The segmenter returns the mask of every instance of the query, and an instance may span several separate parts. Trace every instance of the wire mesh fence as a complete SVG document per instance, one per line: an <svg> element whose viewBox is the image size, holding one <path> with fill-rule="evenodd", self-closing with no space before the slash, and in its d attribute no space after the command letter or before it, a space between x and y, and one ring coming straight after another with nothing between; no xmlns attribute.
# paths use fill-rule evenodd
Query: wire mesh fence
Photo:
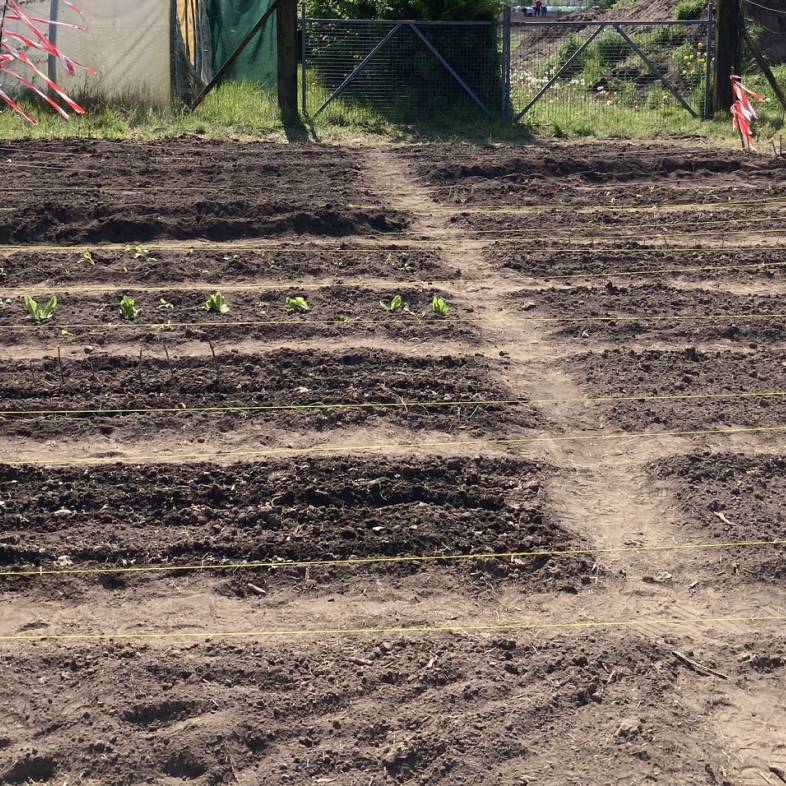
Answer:
<svg viewBox="0 0 786 786"><path fill-rule="evenodd" d="M526 117L534 126L548 125L552 130L577 133L591 121L596 129L599 121L630 128L632 124L652 123L654 128L666 112L701 117L706 113L708 94L708 48L711 24L708 20L667 22L515 22L511 24L510 65L511 104L514 118Z"/></svg>
<svg viewBox="0 0 786 786"><path fill-rule="evenodd" d="M507 12L503 22L464 23L361 20L303 19L305 79L304 108L309 115L380 112L398 119L447 112L480 112L493 117L524 118L531 124L576 133L592 118L594 128L600 115L624 128L633 123L656 123L666 112L701 117L707 112L712 21L626 22L549 21L540 14L535 20L513 21Z"/></svg>
<svg viewBox="0 0 786 786"><path fill-rule="evenodd" d="M500 26L495 22L444 23L400 21L303 19L303 51L306 70L304 105L307 114L376 113L382 110L386 115L401 118L415 118L441 113L474 111L493 116L500 116L503 98Z"/></svg>

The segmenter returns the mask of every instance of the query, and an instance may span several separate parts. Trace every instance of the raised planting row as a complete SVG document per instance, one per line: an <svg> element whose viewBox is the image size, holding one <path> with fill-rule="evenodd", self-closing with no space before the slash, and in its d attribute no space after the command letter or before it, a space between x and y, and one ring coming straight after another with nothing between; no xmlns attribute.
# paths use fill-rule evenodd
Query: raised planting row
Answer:
<svg viewBox="0 0 786 786"><path fill-rule="evenodd" d="M184 338L206 338L219 339L326 336L380 332L401 336L471 336L473 331L466 321L468 310L454 305L450 295L440 290L410 285L386 291L340 285L315 288L270 289L215 292L200 290L169 290L137 292L131 286L126 290L99 294L68 292L39 297L31 304L29 297L6 298L0 311L0 328L7 344L78 340L87 336L97 345L109 340L155 339L156 334Z"/></svg>
<svg viewBox="0 0 786 786"><path fill-rule="evenodd" d="M4 141L2 158L18 172L47 173L45 177L27 177L14 192L13 210L0 213L0 243L81 242L132 242L163 238L206 238L218 240L298 233L333 235L400 231L408 225L407 216L387 206L365 186L361 159L350 150L311 145L296 146L188 140L146 143L122 141L77 140L48 142L38 141Z"/></svg>
<svg viewBox="0 0 786 786"><path fill-rule="evenodd" d="M502 552L567 548L578 542L551 517L544 481L547 468L530 462L488 458L401 460L356 457L300 459L286 462L266 461L220 467L211 464L125 466L49 469L1 466L3 526L0 562L7 566L74 564L167 564L248 560L319 560L355 557ZM508 577L533 589L546 587L576 591L588 578L594 560L587 554L560 558L540 557L443 563L452 571ZM429 567L426 563L402 562L383 565L311 568L321 581L359 571L415 572ZM9 592L24 590L27 579L9 578L0 585ZM263 570L258 582L275 581L285 570Z"/></svg>
<svg viewBox="0 0 786 786"><path fill-rule="evenodd" d="M490 639L372 638L264 643L214 642L151 646L110 643L100 648L81 645L64 650L32 647L4 653L4 673L16 690L6 698L2 780L7 783L93 781L123 785L143 782L264 783L273 786L326 782L457 786L479 782L557 786L585 780L589 747L610 782L643 783L654 778L673 784L728 782L729 741L713 724L719 703L710 681L691 672L671 653L671 643L660 645L635 634L597 633L517 642L501 634ZM775 696L784 691L785 640L759 634L746 645L698 649L694 657L728 675L733 685Z"/></svg>
<svg viewBox="0 0 786 786"><path fill-rule="evenodd" d="M0 369L0 421L5 436L18 435L45 439L95 433L138 433L141 426L158 433L182 429L205 434L248 423L271 424L283 429L325 429L365 424L380 418L397 426L416 429L488 431L537 424L541 420L527 404L477 405L471 402L512 401L513 392L493 381L498 367L480 357L413 356L382 350L360 350L337 352L281 349L260 355L220 352L214 358L206 345L204 355L169 359L160 352L136 357L92 353L81 360L47 358L42 361L7 361ZM92 412L66 418L52 414L7 415L8 411L27 412L44 410L110 410L103 414ZM128 413L133 409L167 409L175 412ZM227 411L187 412L189 408L219 408ZM312 408L288 410L299 405L312 405ZM429 406L450 401L459 405Z"/></svg>
<svg viewBox="0 0 786 786"><path fill-rule="evenodd" d="M786 460L782 454L769 455L713 454L708 452L674 457L649 464L649 472L659 487L668 489L676 495L684 520L686 538L696 534L711 542L768 541L786 539L784 532L783 500L786 496ZM786 575L786 544L772 546L725 549L707 557L715 563L715 574L724 574L732 580L740 571L747 580L783 582Z"/></svg>
<svg viewBox="0 0 786 786"><path fill-rule="evenodd" d="M609 282L602 288L580 286L537 290L521 290L512 294L522 318L550 317L556 321L537 322L547 331L557 335L625 341L640 337L689 340L695 342L724 339L741 345L784 340L786 336L786 305L783 297L743 295L697 289L678 289L658 283L635 286L616 286Z"/></svg>
<svg viewBox="0 0 786 786"><path fill-rule="evenodd" d="M432 189L432 199L456 204L548 206L567 203L608 207L703 202L720 203L747 198L760 202L769 197L782 197L786 173L786 158L752 157L741 151L674 147L665 150L662 144L620 144L610 148L606 143L582 143L580 148L573 144L550 143L547 151L540 145L524 146L421 145L403 149L401 153L411 164L415 173ZM540 224L535 231L548 229L550 225Z"/></svg>
<svg viewBox="0 0 786 786"><path fill-rule="evenodd" d="M578 249L550 249L540 244L535 249L523 240L515 242L495 242L484 251L485 258L500 271L514 271L518 274L547 279L560 278L565 285L591 275L605 283L604 279L622 275L628 280L652 279L653 274L676 279L724 282L765 283L770 280L783 281L786 271L786 248L757 248L726 250L720 248L709 252L668 248L645 248L635 241L618 245L615 249L594 248ZM630 275L640 271L642 276Z"/></svg>
<svg viewBox="0 0 786 786"><path fill-rule="evenodd" d="M525 213L514 210L467 210L456 213L451 220L452 224L467 231L496 236L514 236L518 234L524 239L530 237L534 228L548 227L548 240L553 244L569 243L586 238L614 238L620 241L637 240L644 237L660 243L678 235L694 235L701 241L705 234L718 238L743 230L753 234L782 226L786 210L786 200L770 205L765 204L754 210L746 200L722 209L706 209L622 211L613 208L579 212L569 206L531 210Z"/></svg>
<svg viewBox="0 0 786 786"><path fill-rule="evenodd" d="M743 353L728 351L704 352L689 348L685 350L647 350L643 351L613 350L572 356L562 363L564 370L575 379L588 397L625 397L638 395L663 398L659 400L603 402L596 405L598 425L637 431L660 425L677 429L710 428L729 426L786 424L786 354L762 349L755 352Z"/></svg>
<svg viewBox="0 0 786 786"><path fill-rule="evenodd" d="M143 244L134 243L125 250L108 250L103 247L46 253L33 251L12 253L0 260L0 287L69 285L78 284L144 285L165 282L186 282L253 281L261 278L288 281L323 276L354 276L389 277L402 281L432 278L447 279L457 275L444 266L437 252L397 247L366 249L337 246L333 248L309 247L294 243L273 249L248 250L152 250Z"/></svg>

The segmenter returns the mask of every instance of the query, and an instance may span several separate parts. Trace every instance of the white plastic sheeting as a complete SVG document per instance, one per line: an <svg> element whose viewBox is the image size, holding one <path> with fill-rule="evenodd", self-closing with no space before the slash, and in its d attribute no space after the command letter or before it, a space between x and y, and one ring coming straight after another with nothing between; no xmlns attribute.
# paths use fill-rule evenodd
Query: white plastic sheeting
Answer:
<svg viewBox="0 0 786 786"><path fill-rule="evenodd" d="M97 75L90 75L79 69L75 77L70 77L62 66L58 66L58 83L70 94L86 94L108 98L129 98L151 104L167 104L171 99L171 0L75 0L83 14L88 30L84 31L58 28L58 48L69 57L97 69ZM61 2L58 11L58 18L63 21L78 21L76 14ZM44 16L49 16L49 0L43 4L45 11Z"/></svg>

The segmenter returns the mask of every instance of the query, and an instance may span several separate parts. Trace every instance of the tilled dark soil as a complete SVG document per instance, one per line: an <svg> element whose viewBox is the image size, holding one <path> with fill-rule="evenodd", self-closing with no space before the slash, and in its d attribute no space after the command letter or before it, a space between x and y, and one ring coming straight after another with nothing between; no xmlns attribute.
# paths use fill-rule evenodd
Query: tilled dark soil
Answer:
<svg viewBox="0 0 786 786"><path fill-rule="evenodd" d="M2 157L20 172L38 175L23 178L14 190L14 211L0 213L0 243L83 242L135 242L161 238L202 238L216 240L303 233L338 236L364 233L397 232L407 227L408 217L378 202L361 181L362 163L352 150L314 145L291 146L262 143L213 142L190 139L143 143L105 140L4 141Z"/></svg>
<svg viewBox="0 0 786 786"><path fill-rule="evenodd" d="M750 157L744 151L672 147L667 149L661 144L608 144L583 141L579 144L550 142L548 148L535 144L529 146L419 145L403 149L401 154L410 161L416 174L433 189L432 199L463 204L491 204L538 205L544 202L575 203L613 206L664 203L691 203L702 200L719 203L749 197L759 202L769 196L781 197L786 175L786 159ZM536 235L547 234L541 224L532 229ZM749 205L740 215L752 215ZM565 225L572 224L576 216L571 214Z"/></svg>
<svg viewBox="0 0 786 786"><path fill-rule="evenodd" d="M539 244L536 249L523 241L519 243L494 243L484 253L485 258L498 269L514 271L522 275L547 279L559 277L565 285L591 275L601 285L605 283L603 277L623 276L627 279L649 279L654 274L689 280L713 280L753 282L763 279L781 281L786 277L786 249L771 248L725 251L721 249L709 253L671 249L645 249L637 242L619 244L622 250L594 249L550 249Z"/></svg>
<svg viewBox="0 0 786 786"><path fill-rule="evenodd" d="M649 470L653 477L677 484L680 506L685 518L686 533L700 533L709 540L725 542L773 540L785 540L783 521L783 501L786 496L786 459L779 455L748 456L737 454L701 454L677 456L651 464ZM718 565L732 575L740 570L757 580L781 582L786 575L786 545L753 548L725 549L717 554Z"/></svg>
<svg viewBox="0 0 786 786"><path fill-rule="evenodd" d="M744 394L736 398L704 398L651 401L627 401L597 404L598 417L610 425L629 430L640 430L656 425L679 429L748 425L757 426L786 423L786 354L763 350L750 353L718 352L702 352L690 348L683 351L648 350L643 352L612 350L575 356L563 362L563 368L579 382L589 397L617 396L689 396L705 394ZM760 397L747 395L757 393L782 393L782 396Z"/></svg>
<svg viewBox="0 0 786 786"><path fill-rule="evenodd" d="M543 483L545 468L531 462L489 458L401 460L378 458L323 459L248 463L219 468L208 463L182 466L160 465L48 469L0 465L2 533L0 563L7 565L50 565L63 556L74 563L126 564L214 562L245 559L321 560L352 557L501 552L564 548L577 541L553 520ZM526 582L528 587L576 590L582 581L589 581L592 555L575 555L562 558L544 557L450 563L451 570L484 571ZM391 570L416 571L423 563L399 563L387 567ZM310 572L328 578L341 568L315 567ZM3 585L6 590L25 589L21 579L10 579Z"/></svg>
<svg viewBox="0 0 786 786"><path fill-rule="evenodd" d="M513 294L514 301L519 303L523 317L558 316L559 321L542 323L546 329L562 335L584 338L600 337L623 341L639 337L676 338L694 341L726 339L731 342L753 344L786 340L786 302L783 297L743 295L697 289L691 290L673 288L660 283L635 286L618 286L608 283L603 289L580 286L539 290L521 290ZM603 321L582 320L599 316Z"/></svg>
<svg viewBox="0 0 786 786"><path fill-rule="evenodd" d="M84 251L49 253L33 252L13 253L0 261L0 287L80 284L145 285L163 282L228 281L251 281L263 278L297 281L304 277L331 276L379 276L403 281L433 278L445 279L459 276L441 262L438 252L395 247L369 250L337 246L333 248L315 247L309 248L292 244L275 249L250 251L238 250L209 251L198 250L177 252L147 248L148 254L138 254L134 247L127 251L113 251L100 248L90 251L93 263L83 258Z"/></svg>
<svg viewBox="0 0 786 786"><path fill-rule="evenodd" d="M207 311L202 305L211 294L210 289L141 291L130 288L99 294L57 292L58 304L56 314L48 322L36 324L28 317L22 298L12 299L0 312L0 330L7 344L37 342L46 344L89 341L97 346L112 340L210 340L254 338L305 338L315 336L331 337L380 333L395 337L421 339L460 337L471 338L475 332L471 323L471 307L462 307L453 301L451 294L439 289L422 286L392 284L388 291L342 285L322 287L229 291L222 292L230 312L222 314ZM119 304L123 295L133 296L140 312L136 321L122 320ZM433 313L431 297L435 294L446 298L450 313L444 319ZM288 313L287 297L303 297L310 309L304 313ZM397 293L410 310L387 311L379 304L382 299L388 304ZM37 297L39 303L47 303L48 293Z"/></svg>
<svg viewBox="0 0 786 786"><path fill-rule="evenodd" d="M524 213L492 209L486 212L462 211L453 216L452 223L468 231L489 235L528 238L538 235L548 226L547 239L552 242L570 243L576 240L598 238L636 239L643 235L667 241L677 235L695 235L699 241L706 235L714 237L743 229L753 232L781 227L786 213L786 203L760 205L754 212L746 202L740 206L730 206L724 209L661 210L655 215L649 211L630 211L616 210L612 207L582 213L558 207Z"/></svg>
<svg viewBox="0 0 786 786"><path fill-rule="evenodd" d="M522 426L539 424L541 418L528 405L476 405L471 402L512 400L512 393L493 380L496 369L482 357L414 356L379 350L359 350L340 352L278 350L262 355L244 355L234 351L218 354L214 362L207 345L203 356L172 359L144 356L140 358L94 353L79 361L59 361L55 356L42 361L7 361L0 369L0 421L4 433L43 439L101 432L105 434L130 420L141 434L178 427L207 434L249 421L274 423L281 429L319 429L362 425L379 418L407 428L480 431L514 425ZM4 415L8 411L69 410L187 409L212 407L227 410L201 413L89 413L65 417L52 414ZM416 403L470 402L462 406L420 406ZM329 404L364 405L357 408L321 408ZM257 407L256 411L232 412L232 407ZM315 408L287 411L287 407L308 404Z"/></svg>
<svg viewBox="0 0 786 786"><path fill-rule="evenodd" d="M304 783L458 785L484 783L510 786L608 782L600 772L587 778L587 766L617 773L614 783L731 784L723 774L727 758L718 734L712 733L714 687L709 679L688 671L671 653L668 640L659 645L636 635L618 636L604 631L577 638L564 637L519 644L503 635L480 642L467 639L375 639L265 644L213 642L156 647L111 643L101 647L67 646L55 653L32 646L4 654L3 716L0 722L3 767L0 777L5 783L86 781L112 784L249 782L279 786ZM735 684L776 687L774 672L783 672L783 641L758 641L747 648L696 654L703 662L729 673Z"/></svg>

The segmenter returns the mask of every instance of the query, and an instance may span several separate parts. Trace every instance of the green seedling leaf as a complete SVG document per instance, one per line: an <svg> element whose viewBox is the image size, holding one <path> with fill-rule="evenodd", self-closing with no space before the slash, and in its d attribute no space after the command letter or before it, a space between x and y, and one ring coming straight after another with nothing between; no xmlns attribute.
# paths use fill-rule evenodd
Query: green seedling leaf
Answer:
<svg viewBox="0 0 786 786"><path fill-rule="evenodd" d="M150 263L156 263L157 259L151 256L149 250L141 244L135 244L134 246L128 245L125 246L126 251L130 252L133 251L133 259L141 259Z"/></svg>
<svg viewBox="0 0 786 786"><path fill-rule="evenodd" d="M163 297L161 297L159 301L159 308L170 310L174 309L174 306Z"/></svg>
<svg viewBox="0 0 786 786"><path fill-rule="evenodd" d="M380 301L379 304L381 308L390 313L401 309L404 304L400 295L396 294L391 300L390 303L385 303L384 301Z"/></svg>
<svg viewBox="0 0 786 786"><path fill-rule="evenodd" d="M41 306L30 296L24 294L24 303L29 315L34 321L39 322L49 320L55 312L57 307L57 298L54 294L49 300L45 306Z"/></svg>
<svg viewBox="0 0 786 786"><path fill-rule="evenodd" d="M228 313L230 309L221 293L219 292L214 292L203 304L203 308L208 311L214 313L223 314Z"/></svg>
<svg viewBox="0 0 786 786"><path fill-rule="evenodd" d="M309 306L304 297L287 297L286 304L288 313L303 313L309 311Z"/></svg>
<svg viewBox="0 0 786 786"><path fill-rule="evenodd" d="M135 305L135 298L125 295L121 300L120 305L120 309L123 319L130 321L136 320L139 315L140 311Z"/></svg>
<svg viewBox="0 0 786 786"><path fill-rule="evenodd" d="M92 254L91 250L87 250L83 252L79 262L84 262L89 263L92 267L96 264Z"/></svg>
<svg viewBox="0 0 786 786"><path fill-rule="evenodd" d="M439 317L445 317L448 315L449 309L448 305L444 299L434 295L432 299L432 310L435 315Z"/></svg>

